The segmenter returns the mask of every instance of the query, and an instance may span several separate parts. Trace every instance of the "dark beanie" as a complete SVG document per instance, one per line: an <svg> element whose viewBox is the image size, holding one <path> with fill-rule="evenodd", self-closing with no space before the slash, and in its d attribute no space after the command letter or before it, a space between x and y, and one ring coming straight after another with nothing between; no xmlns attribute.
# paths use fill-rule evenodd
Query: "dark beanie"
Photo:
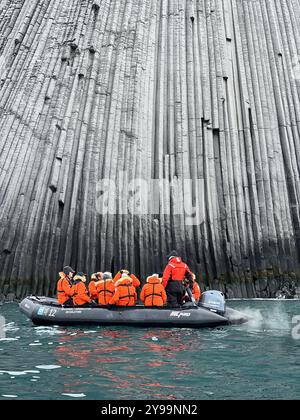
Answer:
<svg viewBox="0 0 300 420"><path fill-rule="evenodd" d="M179 257L180 256L178 252L174 250L172 252L171 251L167 257L169 259L171 259L171 257Z"/></svg>
<svg viewBox="0 0 300 420"><path fill-rule="evenodd" d="M70 272L74 274L75 274L75 272L70 266L66 266L63 271L65 275L69 275L70 273Z"/></svg>

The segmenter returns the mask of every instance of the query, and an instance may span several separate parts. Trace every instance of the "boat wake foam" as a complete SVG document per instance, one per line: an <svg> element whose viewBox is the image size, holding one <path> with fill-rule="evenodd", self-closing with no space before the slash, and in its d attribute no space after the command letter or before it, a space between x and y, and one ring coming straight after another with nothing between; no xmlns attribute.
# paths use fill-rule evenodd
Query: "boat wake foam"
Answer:
<svg viewBox="0 0 300 420"><path fill-rule="evenodd" d="M283 307L279 306L277 308L273 308L271 311L265 310L246 308L242 310L244 314L249 317L249 321L246 325L246 328L253 331L268 331L281 332L290 331L291 327L291 320L289 314L285 311Z"/></svg>

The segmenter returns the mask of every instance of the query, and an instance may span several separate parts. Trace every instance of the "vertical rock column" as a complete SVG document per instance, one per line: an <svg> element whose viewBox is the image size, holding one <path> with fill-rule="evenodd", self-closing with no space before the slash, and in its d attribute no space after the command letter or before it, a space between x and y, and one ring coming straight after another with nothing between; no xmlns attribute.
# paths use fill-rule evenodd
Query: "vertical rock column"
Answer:
<svg viewBox="0 0 300 420"><path fill-rule="evenodd" d="M131 0L127 1L115 0L7 0L0 3L0 293L15 293L19 297L29 293L54 294L57 273L65 263L88 272L99 270L117 270L125 265L143 277L164 267L166 252L176 247L207 286L221 288L230 295L247 297L273 295L282 282L289 283L299 276L300 229L299 209L300 189L299 94L300 0ZM188 179L193 179L192 204L204 208L203 218L195 225L190 223L184 186ZM163 180L160 195L156 189L147 195L150 180ZM156 206L156 213L132 214L143 207ZM103 212L108 202L112 214ZM126 196L128 185L132 186L130 196ZM114 190L114 181L121 187Z"/></svg>

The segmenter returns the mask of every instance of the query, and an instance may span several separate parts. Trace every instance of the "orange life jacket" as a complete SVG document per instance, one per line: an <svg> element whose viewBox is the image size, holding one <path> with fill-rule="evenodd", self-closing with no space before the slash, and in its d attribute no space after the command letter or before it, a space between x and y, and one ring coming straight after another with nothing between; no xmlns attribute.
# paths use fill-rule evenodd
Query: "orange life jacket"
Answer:
<svg viewBox="0 0 300 420"><path fill-rule="evenodd" d="M61 278L58 280L57 287L57 296L58 302L60 305L64 305L67 301L73 297L74 293L71 283L67 276L64 273L60 273Z"/></svg>
<svg viewBox="0 0 300 420"><path fill-rule="evenodd" d="M136 301L137 299L137 295L136 290L132 283L133 283L132 279L129 277L124 277L119 280L115 285L116 289L114 294L110 302L111 305L124 306L135 306Z"/></svg>
<svg viewBox="0 0 300 420"><path fill-rule="evenodd" d="M77 281L73 286L73 290L74 294L73 299L74 306L81 306L87 303L90 303L91 301L86 287L84 282L80 281Z"/></svg>
<svg viewBox="0 0 300 420"><path fill-rule="evenodd" d="M198 303L201 297L201 292L199 284L195 281L193 287L193 291L192 291L194 298L196 301Z"/></svg>
<svg viewBox="0 0 300 420"><path fill-rule="evenodd" d="M146 306L150 307L155 306L162 307L167 301L167 295L165 290L159 278L155 277L151 277L147 279L147 284L143 287L140 298L145 305Z"/></svg>
<svg viewBox="0 0 300 420"><path fill-rule="evenodd" d="M98 298L98 290L96 284L96 280L95 282L94 280L90 282L89 287L89 293L91 297L91 299L96 301Z"/></svg>
<svg viewBox="0 0 300 420"><path fill-rule="evenodd" d="M115 291L115 286L114 282L111 278L110 280L105 280L98 282L97 287L98 297L98 301L99 305L104 306L105 306L109 305L111 300L114 295Z"/></svg>

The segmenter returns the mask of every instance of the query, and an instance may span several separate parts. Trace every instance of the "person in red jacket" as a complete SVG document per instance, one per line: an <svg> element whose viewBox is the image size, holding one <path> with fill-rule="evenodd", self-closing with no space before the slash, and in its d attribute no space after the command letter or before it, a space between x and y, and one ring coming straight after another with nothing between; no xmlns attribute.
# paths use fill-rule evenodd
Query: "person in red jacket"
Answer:
<svg viewBox="0 0 300 420"><path fill-rule="evenodd" d="M178 307L182 305L185 292L183 282L186 278L192 282L192 273L187 264L183 262L180 256L176 251L172 251L168 257L169 262L164 272L163 277L163 285L166 290L168 298L168 306L173 307Z"/></svg>
<svg viewBox="0 0 300 420"><path fill-rule="evenodd" d="M74 292L73 299L74 306L84 306L91 303L91 299L89 295L88 291L86 287L86 277L84 273L79 272L74 278L74 283L72 288Z"/></svg>
<svg viewBox="0 0 300 420"><path fill-rule="evenodd" d="M69 305L73 306L73 300L72 300L74 293L72 287L73 277L75 273L75 271L70 267L68 266L64 268L63 272L59 273L60 277L57 284L57 295L58 303L61 305Z"/></svg>

